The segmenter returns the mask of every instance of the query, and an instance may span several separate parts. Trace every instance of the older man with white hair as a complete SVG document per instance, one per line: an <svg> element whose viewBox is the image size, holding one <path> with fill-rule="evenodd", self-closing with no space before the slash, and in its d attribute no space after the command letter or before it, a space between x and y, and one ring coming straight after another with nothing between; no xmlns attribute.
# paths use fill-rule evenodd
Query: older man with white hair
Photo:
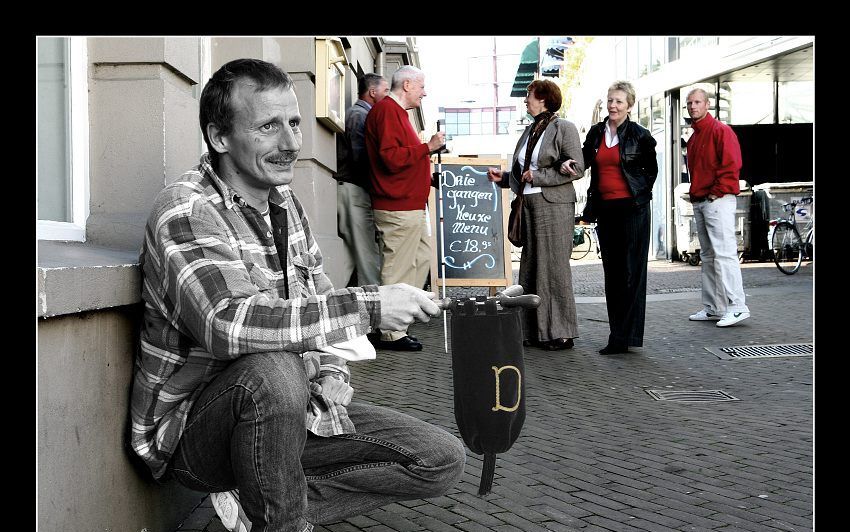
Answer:
<svg viewBox="0 0 850 532"><path fill-rule="evenodd" d="M421 288L424 284L429 271L432 252L425 209L430 191L431 172L429 155L445 144L445 132L437 132L426 144L421 141L409 118L407 110L420 107L422 98L426 96L424 74L420 69L407 65L396 71L392 77L389 96L376 103L367 116L365 138L372 171L370 193L383 261L381 272L381 284L403 282ZM375 343L378 348L414 351L422 350L422 344L405 331L383 330L381 336Z"/></svg>

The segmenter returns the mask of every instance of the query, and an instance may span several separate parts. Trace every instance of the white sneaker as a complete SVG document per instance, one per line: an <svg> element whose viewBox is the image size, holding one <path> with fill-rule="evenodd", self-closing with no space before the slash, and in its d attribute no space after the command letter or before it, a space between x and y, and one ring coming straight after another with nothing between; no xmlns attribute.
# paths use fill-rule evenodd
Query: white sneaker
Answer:
<svg viewBox="0 0 850 532"><path fill-rule="evenodd" d="M728 327L736 324L741 321L750 317L750 313L745 311L739 312L730 311L725 313L721 319L716 324L717 327Z"/></svg>
<svg viewBox="0 0 850 532"><path fill-rule="evenodd" d="M694 321L716 321L721 319L721 316L716 314L709 314L704 308L698 312L689 316L689 320Z"/></svg>
<svg viewBox="0 0 850 532"><path fill-rule="evenodd" d="M239 495L237 490L210 494L212 504L224 527L231 532L250 532L252 526L239 502Z"/></svg>

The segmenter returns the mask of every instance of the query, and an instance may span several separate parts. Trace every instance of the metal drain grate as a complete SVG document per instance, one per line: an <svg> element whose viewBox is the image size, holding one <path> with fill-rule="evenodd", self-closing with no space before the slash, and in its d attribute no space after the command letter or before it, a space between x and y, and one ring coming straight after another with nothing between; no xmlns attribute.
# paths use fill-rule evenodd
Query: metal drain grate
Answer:
<svg viewBox="0 0 850 532"><path fill-rule="evenodd" d="M786 344L756 345L704 348L722 359L741 359L762 358L785 357L812 356L814 351L812 342L802 344Z"/></svg>
<svg viewBox="0 0 850 532"><path fill-rule="evenodd" d="M737 401L738 399L721 390L705 390L683 391L661 390L646 390L647 393L656 400L663 401L686 402L707 402L730 401Z"/></svg>

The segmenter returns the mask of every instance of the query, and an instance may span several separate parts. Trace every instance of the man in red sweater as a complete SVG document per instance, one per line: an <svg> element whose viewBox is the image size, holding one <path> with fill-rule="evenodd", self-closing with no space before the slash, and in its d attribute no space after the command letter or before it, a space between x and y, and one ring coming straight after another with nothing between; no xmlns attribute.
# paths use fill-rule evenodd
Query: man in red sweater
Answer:
<svg viewBox="0 0 850 532"><path fill-rule="evenodd" d="M708 96L704 89L696 88L688 93L686 103L694 131L687 144L687 161L691 179L689 192L700 244L700 257L702 261L702 300L704 308L688 317L693 321L717 321L716 326L724 328L733 325L751 316L746 303L738 257L735 224L736 196L740 193L739 174L742 164L741 150L737 137L729 126L718 121L709 113Z"/></svg>
<svg viewBox="0 0 850 532"><path fill-rule="evenodd" d="M370 193L383 261L381 272L381 284L405 283L422 288L429 272L431 259L430 228L425 211L430 190L431 177L430 154L444 145L445 134L439 131L426 143L421 142L411 123L407 110L420 107L422 98L426 96L423 71L407 64L397 70L392 78L389 96L375 104L367 116L365 127L365 140L372 172ZM378 348L417 351L422 349L422 344L404 331L384 331L375 343Z"/></svg>

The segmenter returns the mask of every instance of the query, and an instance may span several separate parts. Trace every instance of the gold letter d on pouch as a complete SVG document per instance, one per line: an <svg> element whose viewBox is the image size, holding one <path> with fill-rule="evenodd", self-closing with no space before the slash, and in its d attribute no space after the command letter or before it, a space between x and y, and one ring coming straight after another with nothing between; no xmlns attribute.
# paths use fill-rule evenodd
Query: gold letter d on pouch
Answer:
<svg viewBox="0 0 850 532"><path fill-rule="evenodd" d="M501 367L491 366L495 374L495 405L492 409L493 411L504 410L502 411L512 412L518 409L521 398L521 383L522 377L518 368L511 365ZM510 369L515 371L517 375L517 397L516 404L511 407L506 407L501 404L500 397L500 373L506 369Z"/></svg>

